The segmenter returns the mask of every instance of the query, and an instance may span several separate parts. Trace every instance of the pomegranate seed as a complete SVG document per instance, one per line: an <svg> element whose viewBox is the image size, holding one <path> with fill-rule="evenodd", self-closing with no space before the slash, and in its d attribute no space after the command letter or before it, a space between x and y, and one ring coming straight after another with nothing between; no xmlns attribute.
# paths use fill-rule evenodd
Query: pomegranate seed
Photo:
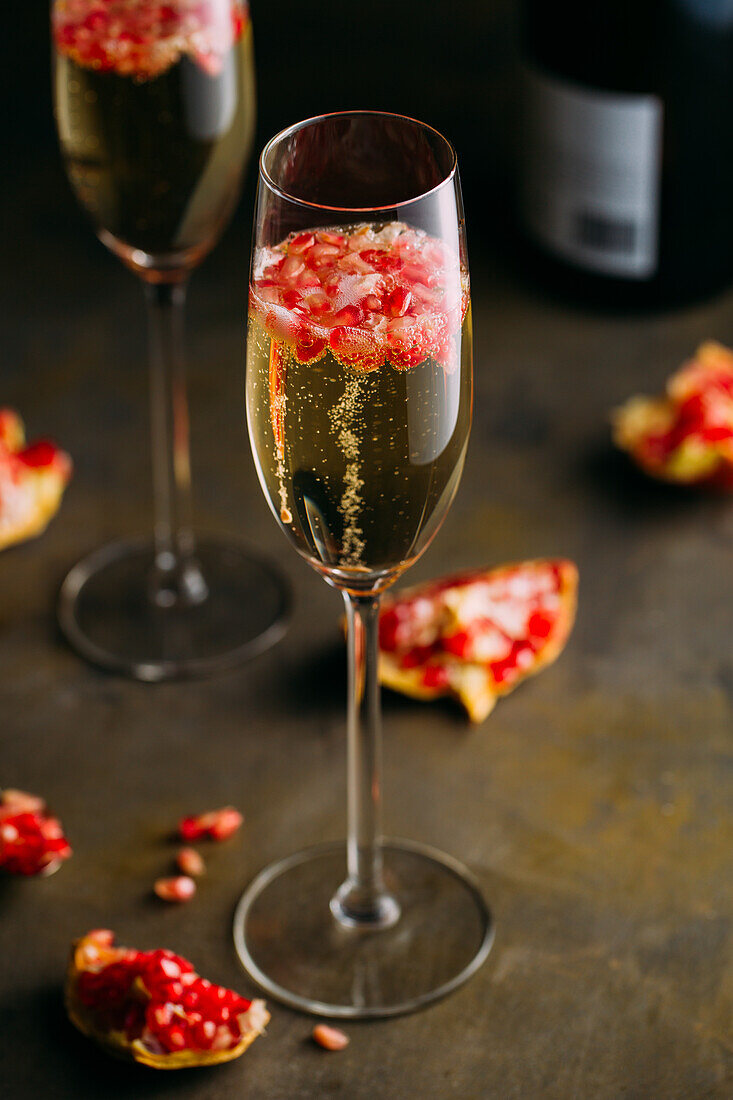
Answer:
<svg viewBox="0 0 733 1100"><path fill-rule="evenodd" d="M345 1048L349 1044L350 1040L344 1033L337 1029L324 1024L319 1024L314 1027L312 1034L312 1038L318 1045L327 1050L332 1051L339 1051Z"/></svg>
<svg viewBox="0 0 733 1100"><path fill-rule="evenodd" d="M406 312L411 304L412 300L412 296L411 292L402 286L398 286L392 291L387 300L387 308L393 317L403 316Z"/></svg>
<svg viewBox="0 0 733 1100"><path fill-rule="evenodd" d="M280 273L282 278L288 280L294 279L305 270L305 262L298 256L288 256L283 265Z"/></svg>
<svg viewBox="0 0 733 1100"><path fill-rule="evenodd" d="M346 239L343 235L327 231L320 231L318 234L319 241L335 246L340 249L346 242Z"/></svg>
<svg viewBox="0 0 733 1100"><path fill-rule="evenodd" d="M233 808L229 807L218 812L215 820L210 829L211 838L218 841L226 839L233 835L240 827L243 821L243 815Z"/></svg>
<svg viewBox="0 0 733 1100"><path fill-rule="evenodd" d="M331 304L328 296L324 291L320 290L308 293L304 300L304 303L312 314L319 314L331 309Z"/></svg>
<svg viewBox="0 0 733 1100"><path fill-rule="evenodd" d="M181 838L187 841L195 841L206 837L217 840L222 840L232 835L241 825L244 817L235 808L228 806L196 816L184 818L179 824L179 831Z"/></svg>
<svg viewBox="0 0 733 1100"><path fill-rule="evenodd" d="M364 309L374 312L381 308L381 303L379 298L373 294L369 294L363 301L363 305Z"/></svg>
<svg viewBox="0 0 733 1100"><path fill-rule="evenodd" d="M334 258L339 256L340 252L339 248L333 245L319 242L311 247L306 254L306 258L309 266L314 267L324 266L331 263Z"/></svg>
<svg viewBox="0 0 733 1100"><path fill-rule="evenodd" d="M348 327L354 327L359 325L363 319L363 311L356 305L351 304L344 307L335 314L334 319L334 324Z"/></svg>
<svg viewBox="0 0 733 1100"><path fill-rule="evenodd" d="M0 826L0 839L6 844L11 844L16 842L20 835L15 826L10 823L5 823Z"/></svg>
<svg viewBox="0 0 733 1100"><path fill-rule="evenodd" d="M168 878L159 878L154 885L154 892L161 899L170 902L184 902L193 897L196 892L196 884L193 879L187 876L179 876Z"/></svg>
<svg viewBox="0 0 733 1100"><path fill-rule="evenodd" d="M298 235L289 242L288 249L288 253L298 255L303 253L315 243L315 236L311 233L305 232Z"/></svg>
<svg viewBox="0 0 733 1100"><path fill-rule="evenodd" d="M187 847L180 849L177 855L176 860L178 867L184 876L195 877L199 877L205 873L205 864L201 855L193 848Z"/></svg>
<svg viewBox="0 0 733 1100"><path fill-rule="evenodd" d="M314 272L306 268L296 279L297 286L302 289L316 288L320 289L321 285L319 278Z"/></svg>
<svg viewBox="0 0 733 1100"><path fill-rule="evenodd" d="M295 289L289 289L283 295L283 303L288 309L292 309L296 306L301 303L302 299L300 292Z"/></svg>

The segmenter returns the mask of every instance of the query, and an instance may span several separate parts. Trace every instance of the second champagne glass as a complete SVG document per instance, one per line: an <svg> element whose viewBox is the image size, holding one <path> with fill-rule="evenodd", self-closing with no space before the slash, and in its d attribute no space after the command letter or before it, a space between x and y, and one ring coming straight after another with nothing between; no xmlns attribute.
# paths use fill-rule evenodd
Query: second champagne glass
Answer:
<svg viewBox="0 0 733 1100"><path fill-rule="evenodd" d="M343 594L348 626L348 841L298 853L263 871L241 899L235 922L235 941L245 969L272 996L316 1014L346 1017L388 1016L418 1008L453 989L475 971L489 951L493 927L480 891L467 869L450 857L409 841L381 840L381 744L378 674L379 595L423 553L445 517L461 476L468 441L472 406L472 344L469 284L461 197L454 149L438 132L412 119L378 112L346 112L308 120L273 138L261 156L250 291L246 392L250 438L262 488L285 535L306 561Z"/></svg>
<svg viewBox="0 0 733 1100"><path fill-rule="evenodd" d="M209 672L228 666L273 642L282 632L289 597L277 572L235 543L194 539L191 514L188 413L183 360L183 311L188 275L216 243L233 210L252 143L255 123L255 83L251 24L245 0L52 0L55 110L63 156L76 195L91 216L100 239L143 281L148 304L155 515L154 542L118 542L97 551L73 568L61 589L59 621L70 642L89 660L140 679L155 680Z"/></svg>

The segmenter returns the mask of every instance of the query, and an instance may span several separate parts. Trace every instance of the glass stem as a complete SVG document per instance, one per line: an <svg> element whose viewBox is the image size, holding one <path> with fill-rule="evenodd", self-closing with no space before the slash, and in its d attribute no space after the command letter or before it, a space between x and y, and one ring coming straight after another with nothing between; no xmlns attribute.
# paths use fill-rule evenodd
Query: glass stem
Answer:
<svg viewBox="0 0 733 1100"><path fill-rule="evenodd" d="M380 599L378 595L352 595L344 592L348 631L348 811L347 878L331 901L331 910L339 922L350 927L379 929L389 927L399 919L400 911L398 903L387 891L384 885L381 842L381 719L378 674L378 632Z"/></svg>
<svg viewBox="0 0 733 1100"><path fill-rule="evenodd" d="M154 535L155 555L149 590L152 601L161 608L191 606L202 602L208 594L206 584L195 556L195 546L192 527L189 425L184 363L183 316L187 285L180 283L145 283L146 302L148 306L154 511Z"/></svg>

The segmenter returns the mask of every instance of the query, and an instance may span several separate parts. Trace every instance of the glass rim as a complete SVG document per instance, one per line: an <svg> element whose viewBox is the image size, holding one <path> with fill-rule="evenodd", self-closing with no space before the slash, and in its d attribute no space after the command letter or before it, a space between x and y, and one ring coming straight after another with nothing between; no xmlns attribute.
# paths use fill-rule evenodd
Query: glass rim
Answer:
<svg viewBox="0 0 733 1100"><path fill-rule="evenodd" d="M259 157L259 174L270 190L285 200L307 208L338 213L373 213L397 209L414 204L434 194L454 179L458 166L456 148L439 130L411 116L393 112L378 110L360 109L328 112L302 120L283 129L268 140ZM438 183L426 191L395 203L372 206L338 206L309 201L295 196L275 182L266 167L265 160L271 149L279 142L309 126L329 119L350 118L356 116L370 116L387 119L394 119L411 123L437 136L447 147L451 156L451 165L449 170Z"/></svg>

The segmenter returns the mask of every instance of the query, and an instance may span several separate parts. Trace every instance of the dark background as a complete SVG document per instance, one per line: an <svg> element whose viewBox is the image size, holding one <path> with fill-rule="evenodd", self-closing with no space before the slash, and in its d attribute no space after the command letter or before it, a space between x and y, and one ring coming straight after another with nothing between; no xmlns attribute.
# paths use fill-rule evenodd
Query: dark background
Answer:
<svg viewBox="0 0 733 1100"><path fill-rule="evenodd" d="M482 212L488 184L506 176L511 135L513 59L517 0L454 0L450 2L369 0L368 16L347 0L328 0L307 4L289 0L253 0L251 7L254 28L258 86L258 150L275 132L300 119L331 110L373 107L413 115L443 131L458 148L469 215L502 222L495 209ZM4 106L5 171L11 174L28 166L42 166L62 180L51 107L48 7L40 0L34 0L13 16L5 63L0 68L0 101ZM65 218L79 216L66 190L58 191L58 213Z"/></svg>

